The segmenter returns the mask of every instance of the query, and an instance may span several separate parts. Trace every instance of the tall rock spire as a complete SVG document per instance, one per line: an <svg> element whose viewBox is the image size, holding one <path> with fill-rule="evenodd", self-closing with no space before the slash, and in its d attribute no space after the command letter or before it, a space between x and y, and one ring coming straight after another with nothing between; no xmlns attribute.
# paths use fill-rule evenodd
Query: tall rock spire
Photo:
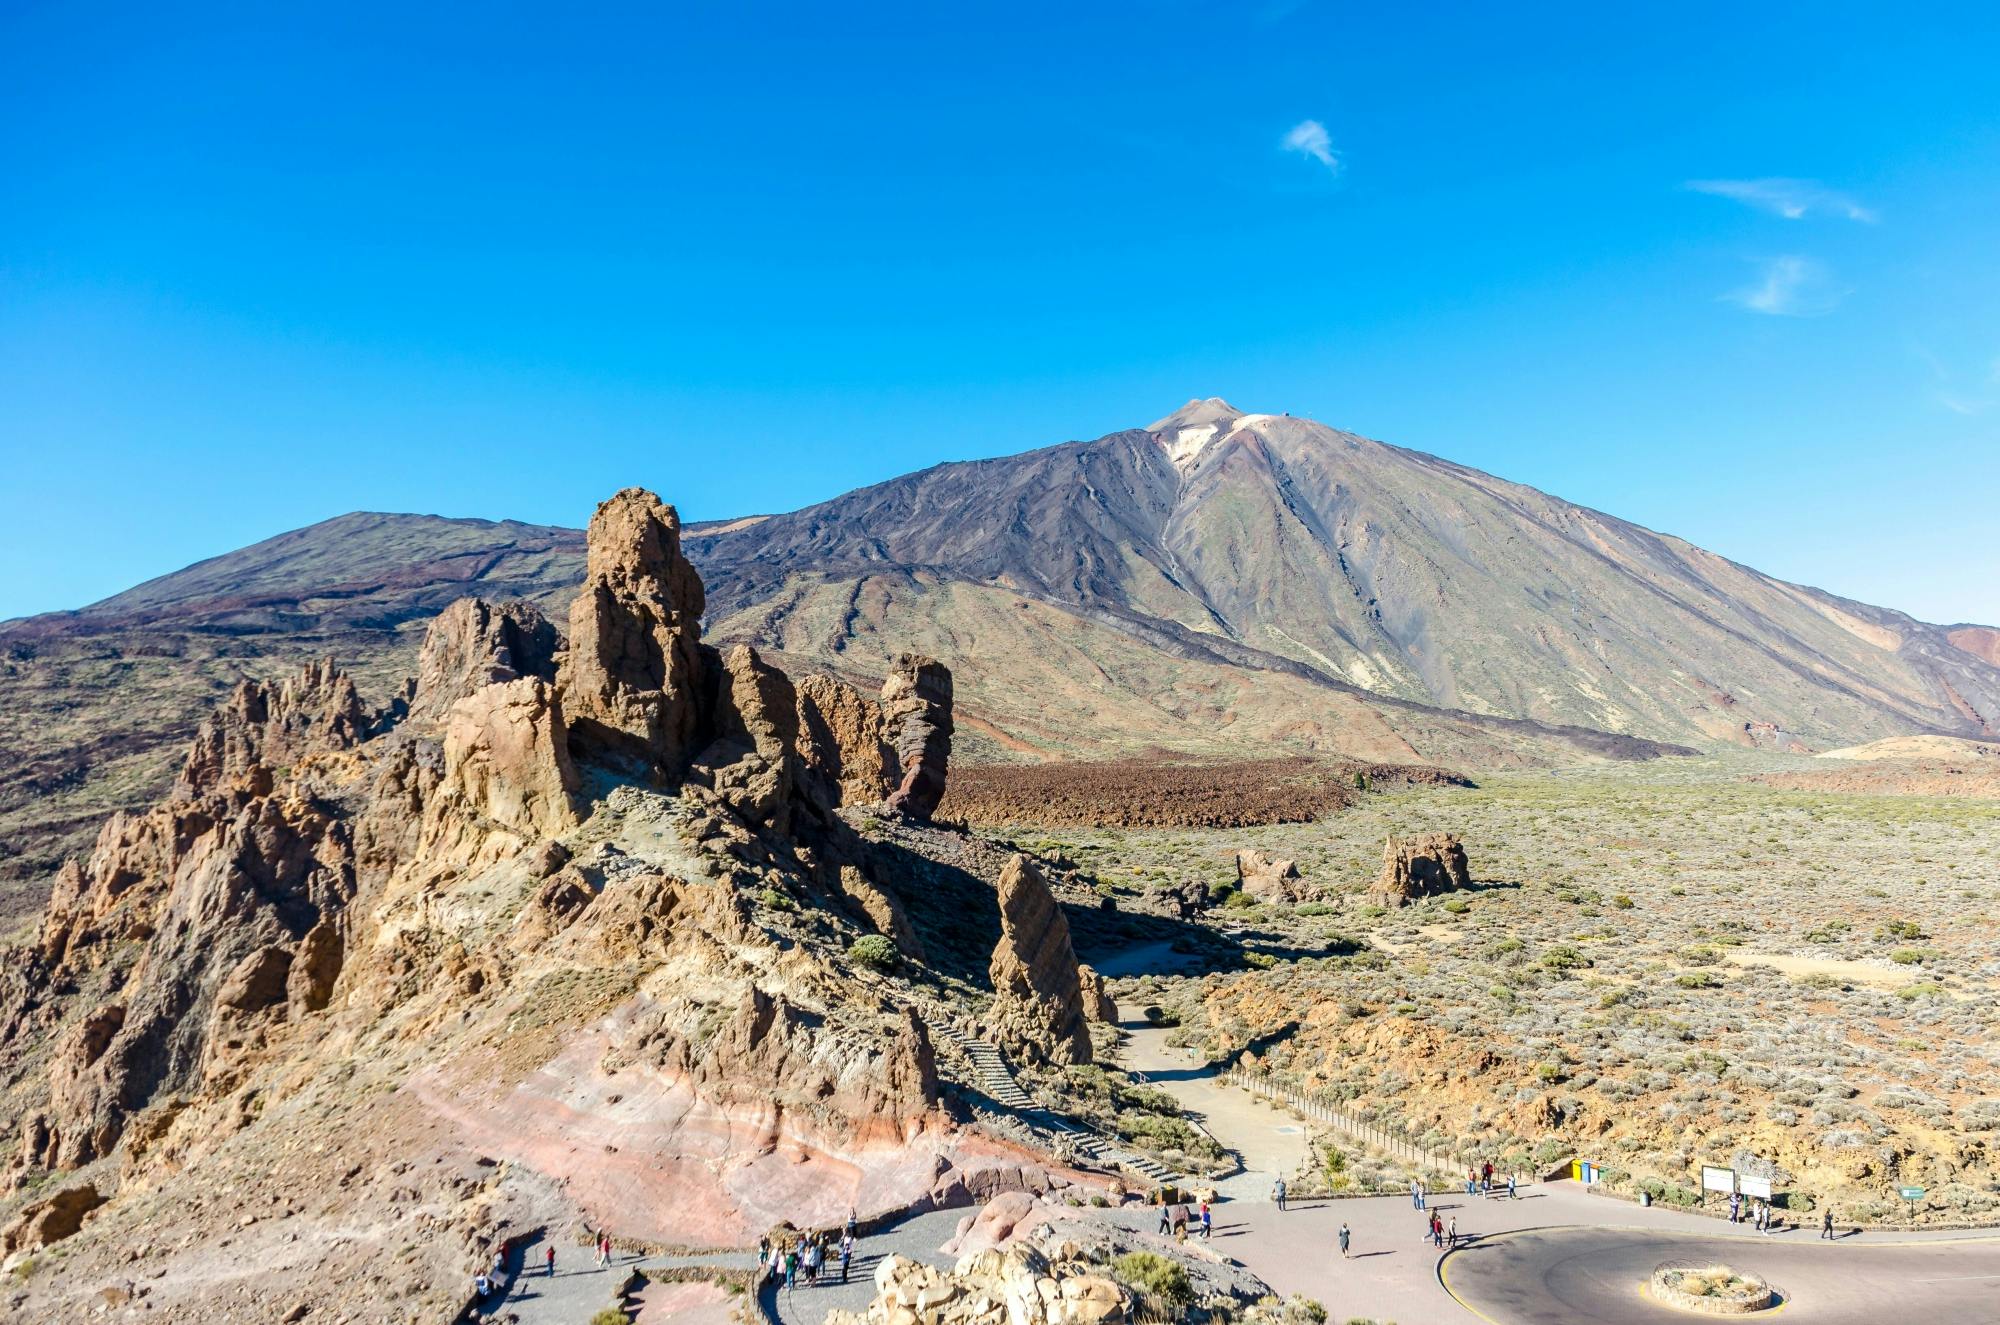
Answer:
<svg viewBox="0 0 2000 1325"><path fill-rule="evenodd" d="M705 599L702 581L680 549L680 522L675 510L644 489L628 487L600 505L589 524L586 581L571 607L569 648L558 681L575 751L672 776L683 770L698 747L703 664L699 638Z"/></svg>

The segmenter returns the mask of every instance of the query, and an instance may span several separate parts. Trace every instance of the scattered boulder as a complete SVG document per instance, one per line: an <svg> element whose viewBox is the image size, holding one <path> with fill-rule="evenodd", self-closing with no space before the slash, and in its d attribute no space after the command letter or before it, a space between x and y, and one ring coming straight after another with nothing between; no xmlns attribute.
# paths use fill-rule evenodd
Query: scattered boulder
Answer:
<svg viewBox="0 0 2000 1325"><path fill-rule="evenodd" d="M1158 896L1174 909L1177 919L1190 920L1212 908L1214 904L1214 895L1207 882L1202 880L1191 880L1179 884L1163 888L1158 891Z"/></svg>
<svg viewBox="0 0 2000 1325"><path fill-rule="evenodd" d="M1007 862L998 885L1003 934L989 964L995 995L988 1017L994 1036L1008 1049L1027 1061L1060 1064L1088 1063L1092 1055L1079 969L1067 921L1044 879L1028 857L1017 853Z"/></svg>
<svg viewBox="0 0 2000 1325"><path fill-rule="evenodd" d="M93 1185L88 1183L64 1189L47 1198L30 1204L0 1232L0 1254L10 1255L55 1243L74 1235L81 1228L84 1218L109 1200Z"/></svg>
<svg viewBox="0 0 2000 1325"><path fill-rule="evenodd" d="M586 578L571 607L569 644L561 668L558 687L576 753L617 761L649 776L677 777L697 751L704 661L698 638L706 598L700 577L681 551L679 515L647 490L629 487L599 505L589 525Z"/></svg>
<svg viewBox="0 0 2000 1325"><path fill-rule="evenodd" d="M491 603L473 596L454 601L432 621L423 644L407 720L432 725L444 721L454 704L487 686L533 676L554 683L562 636L534 605L525 602Z"/></svg>
<svg viewBox="0 0 2000 1325"><path fill-rule="evenodd" d="M1466 854L1460 838L1453 834L1437 832L1410 838L1386 837L1382 872L1370 890L1371 895L1391 905L1400 906L1419 898L1469 886L1471 882Z"/></svg>
<svg viewBox="0 0 2000 1325"><path fill-rule="evenodd" d="M953 727L953 682L950 670L935 659L904 653L883 685L881 705L885 724L893 734L901 778L886 800L887 809L921 821L930 819L945 793Z"/></svg>
<svg viewBox="0 0 2000 1325"><path fill-rule="evenodd" d="M1033 1247L1017 1245L969 1253L948 1272L894 1254L884 1258L875 1272L876 1297L862 1313L837 1309L828 1313L826 1325L1005 1325L1121 1325L1130 1318L1134 1302L1129 1291L1085 1262L1054 1262Z"/></svg>
<svg viewBox="0 0 2000 1325"><path fill-rule="evenodd" d="M1297 902L1304 896L1299 873L1293 860L1273 859L1256 850L1245 849L1237 851L1236 860L1239 885L1244 893L1261 901Z"/></svg>

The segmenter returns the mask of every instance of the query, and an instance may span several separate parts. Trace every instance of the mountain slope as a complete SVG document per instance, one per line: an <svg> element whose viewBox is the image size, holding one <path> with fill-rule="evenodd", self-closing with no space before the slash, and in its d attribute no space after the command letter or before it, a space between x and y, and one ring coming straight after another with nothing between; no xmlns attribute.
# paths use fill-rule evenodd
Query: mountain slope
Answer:
<svg viewBox="0 0 2000 1325"><path fill-rule="evenodd" d="M1003 458L938 466L788 514L688 526L687 549L708 582L711 637L754 642L794 665L879 682L895 652L914 646L957 659L961 733L972 758L1091 757L1162 746L1215 754L1302 749L1477 767L1657 753L1655 742L1734 741L1822 748L1917 732L1991 736L2000 706L2000 631L1968 624L1943 627L1769 578L1681 541L1449 462L1282 415L1253 415L1208 399L1143 428ZM82 610L0 624L0 879L43 877L108 810L147 803L165 783L170 751L235 681L331 654L378 700L409 667L424 621L461 594L531 598L560 621L583 568L580 531L527 524L363 513L338 518L203 562Z"/></svg>
<svg viewBox="0 0 2000 1325"><path fill-rule="evenodd" d="M851 583L889 565L1002 588L1078 611L1180 652L1268 668L1279 658L1317 676L1418 703L1670 739L1734 739L1769 731L1815 743L1920 730L1991 734L2000 718L2000 669L1953 640L1984 638L1775 580L1681 541L1449 462L1285 416L1245 415L1216 400L1195 402L1151 427L993 461L941 466L694 543L719 588L711 609L723 618L775 600L795 576Z"/></svg>

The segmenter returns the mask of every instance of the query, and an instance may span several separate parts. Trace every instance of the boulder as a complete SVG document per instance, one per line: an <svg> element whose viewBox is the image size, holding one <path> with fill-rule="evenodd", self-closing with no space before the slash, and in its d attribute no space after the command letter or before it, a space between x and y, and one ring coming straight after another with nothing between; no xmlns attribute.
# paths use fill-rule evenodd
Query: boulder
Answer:
<svg viewBox="0 0 2000 1325"><path fill-rule="evenodd" d="M953 686L951 673L942 663L927 657L904 653L883 685L881 705L886 727L892 733L900 770L898 783L885 800L887 809L914 819L928 820L934 813L945 792L953 726Z"/></svg>
<svg viewBox="0 0 2000 1325"><path fill-rule="evenodd" d="M598 506L588 528L586 578L571 606L569 644L560 671L558 687L576 753L620 764L644 775L677 778L697 751L702 723L703 657L698 640L705 599L702 581L681 551L679 515L647 490L629 487Z"/></svg>
<svg viewBox="0 0 2000 1325"><path fill-rule="evenodd" d="M61 1190L49 1197L26 1206L0 1233L0 1254L10 1255L59 1242L78 1232L86 1216L107 1202L108 1198L99 1193L95 1186L87 1183Z"/></svg>
<svg viewBox="0 0 2000 1325"><path fill-rule="evenodd" d="M417 675L407 717L410 722L440 724L457 702L488 686L534 676L553 684L562 637L535 606L525 602L491 603L473 596L453 602L431 622L419 658Z"/></svg>
<svg viewBox="0 0 2000 1325"><path fill-rule="evenodd" d="M1237 851L1236 860L1239 884L1244 893L1261 901L1298 902L1303 896L1299 873L1294 862L1290 860L1273 859L1256 850L1245 849Z"/></svg>
<svg viewBox="0 0 2000 1325"><path fill-rule="evenodd" d="M996 995L987 1017L996 1039L1025 1061L1064 1064L1089 1063L1092 1053L1079 972L1067 921L1041 874L1025 855L1015 854L1004 867L998 887L1003 934L993 953L989 970Z"/></svg>
<svg viewBox="0 0 2000 1325"><path fill-rule="evenodd" d="M1399 906L1423 897L1469 886L1471 882L1465 849L1455 834L1436 832L1410 838L1385 838L1383 869L1370 890L1371 895L1387 904Z"/></svg>

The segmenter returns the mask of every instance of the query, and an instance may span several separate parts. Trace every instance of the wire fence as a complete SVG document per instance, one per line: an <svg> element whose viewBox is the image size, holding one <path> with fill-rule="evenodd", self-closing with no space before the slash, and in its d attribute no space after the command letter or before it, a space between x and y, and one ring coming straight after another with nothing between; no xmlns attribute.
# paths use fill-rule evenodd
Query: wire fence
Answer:
<svg viewBox="0 0 2000 1325"><path fill-rule="evenodd" d="M1355 1141L1425 1172L1458 1175L1478 1166L1454 1151L1424 1145L1395 1130L1356 1118L1335 1107L1329 1096L1321 1092L1307 1090L1268 1074L1238 1068L1229 1068L1222 1074L1225 1081L1290 1107L1304 1117L1327 1126Z"/></svg>

